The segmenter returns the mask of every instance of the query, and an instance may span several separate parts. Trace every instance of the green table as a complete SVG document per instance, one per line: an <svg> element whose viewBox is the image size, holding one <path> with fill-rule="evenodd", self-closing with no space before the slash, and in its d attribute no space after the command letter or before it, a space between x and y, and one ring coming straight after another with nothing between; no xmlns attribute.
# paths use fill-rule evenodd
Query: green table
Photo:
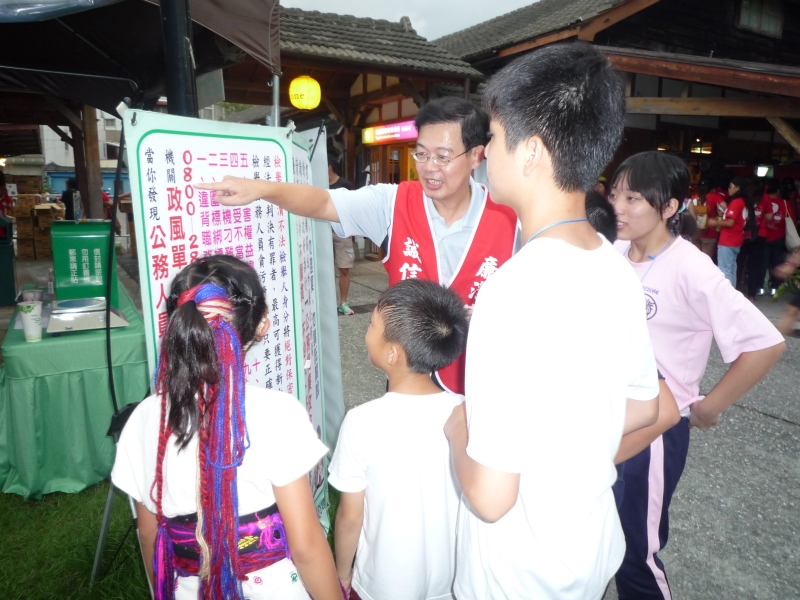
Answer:
<svg viewBox="0 0 800 600"><path fill-rule="evenodd" d="M38 498L50 492L78 492L109 476L116 451L112 439L106 436L113 410L108 383L105 330L66 333L56 336L43 332L42 342L26 343L22 329L14 329L17 316L16 310L2 346L4 365L0 366L0 484L3 492ZM120 308L129 322L130 326L112 330L112 359L117 400L120 406L143 399L149 388L149 381L143 321L125 291L120 287Z"/></svg>

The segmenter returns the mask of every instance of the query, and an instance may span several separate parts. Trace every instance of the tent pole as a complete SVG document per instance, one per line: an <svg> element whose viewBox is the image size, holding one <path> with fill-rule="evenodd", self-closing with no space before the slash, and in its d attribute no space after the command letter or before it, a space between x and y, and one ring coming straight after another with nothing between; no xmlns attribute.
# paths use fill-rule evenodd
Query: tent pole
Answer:
<svg viewBox="0 0 800 600"><path fill-rule="evenodd" d="M161 22L165 53L166 79L166 86L169 114L197 118L199 109L197 97L195 75L195 64L192 46L192 26L188 0L161 0L160 5Z"/></svg>
<svg viewBox="0 0 800 600"><path fill-rule="evenodd" d="M280 78L278 74L273 74L272 79L272 114L271 118L272 122L272 126L279 127L280 125Z"/></svg>

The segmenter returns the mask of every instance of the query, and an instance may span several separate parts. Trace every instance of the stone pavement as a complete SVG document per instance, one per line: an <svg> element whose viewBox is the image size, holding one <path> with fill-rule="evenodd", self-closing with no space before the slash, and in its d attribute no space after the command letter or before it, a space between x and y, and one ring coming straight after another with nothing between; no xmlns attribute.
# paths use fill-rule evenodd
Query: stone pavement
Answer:
<svg viewBox="0 0 800 600"><path fill-rule="evenodd" d="M687 466L672 503L670 541L662 555L676 600L747 599L785 600L800 597L800 421L800 338L789 338L784 356L768 376L724 415L719 427L706 431L693 430ZM364 340L372 308L389 283L381 262L358 261L351 273L352 282L348 300L357 315L339 318L345 403L348 409L385 393L385 375L369 363ZM725 372L725 367L715 346L700 390L707 393ZM781 317L785 303L759 297L756 304L774 323ZM612 583L604 599L611 600L617 597Z"/></svg>

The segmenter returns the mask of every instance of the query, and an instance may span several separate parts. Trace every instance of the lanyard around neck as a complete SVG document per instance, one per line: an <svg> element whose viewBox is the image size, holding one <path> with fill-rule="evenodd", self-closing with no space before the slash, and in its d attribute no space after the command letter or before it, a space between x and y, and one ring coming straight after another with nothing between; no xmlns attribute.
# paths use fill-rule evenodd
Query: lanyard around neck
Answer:
<svg viewBox="0 0 800 600"><path fill-rule="evenodd" d="M640 280L642 284L649 273L655 263L656 259L665 251L668 246L673 240L675 236L671 234L670 237L661 249L654 255L650 255L648 254L644 255L652 260L647 270ZM625 256L629 259L629 252L631 246L629 246Z"/></svg>
<svg viewBox="0 0 800 600"><path fill-rule="evenodd" d="M589 220L586 218L575 219L563 220L549 224L539 230L530 237L527 241L525 245L529 243L539 235L545 231L553 227L560 225L571 223L583 222Z"/></svg>

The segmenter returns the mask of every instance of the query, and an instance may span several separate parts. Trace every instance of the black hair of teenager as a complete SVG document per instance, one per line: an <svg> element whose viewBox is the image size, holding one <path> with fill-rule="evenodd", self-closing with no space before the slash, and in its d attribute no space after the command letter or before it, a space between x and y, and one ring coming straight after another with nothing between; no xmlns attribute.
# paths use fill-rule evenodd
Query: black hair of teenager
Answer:
<svg viewBox="0 0 800 600"><path fill-rule="evenodd" d="M619 188L624 187L631 191L641 194L645 199L662 216L672 198L676 199L681 204L688 194L690 181L688 168L680 158L657 151L647 151L630 156L618 167L612 180L612 187ZM671 233L681 235L681 218L677 211L668 223Z"/></svg>
<svg viewBox="0 0 800 600"><path fill-rule="evenodd" d="M555 183L562 190L568 192L585 192L593 188L604 169L613 157L622 139L626 111L623 81L619 74L613 70L605 56L596 48L582 41L547 46L516 59L492 77L483 94L483 103L492 120L498 121L505 130L507 150L513 150L521 143L534 136L541 138L551 158Z"/></svg>
<svg viewBox="0 0 800 600"><path fill-rule="evenodd" d="M376 306L376 311L381 315L384 325L384 338L387 342L396 343L404 350L409 370L414 373L427 374L447 366L456 360L466 349L468 318L463 301L455 292L434 282L417 279L407 279L391 287L381 295Z"/></svg>
<svg viewBox="0 0 800 600"><path fill-rule="evenodd" d="M587 219L594 229L612 243L616 241L617 237L617 220L614 208L608 200L601 194L593 190L589 190L586 194L585 203Z"/></svg>
<svg viewBox="0 0 800 600"><path fill-rule="evenodd" d="M780 188L781 184L780 180L775 177L771 177L764 180L766 194L774 194L778 192Z"/></svg>
<svg viewBox="0 0 800 600"><path fill-rule="evenodd" d="M339 158L333 155L329 154L328 157L328 164L335 173L340 176L342 175L341 169L340 162Z"/></svg>
<svg viewBox="0 0 800 600"><path fill-rule="evenodd" d="M465 99L457 97L443 97L431 101L424 105L416 115L414 123L418 133L425 125L434 125L448 123L456 123L460 125L462 142L467 151L479 146L484 146L488 143L489 119L485 112Z"/></svg>
<svg viewBox="0 0 800 600"><path fill-rule="evenodd" d="M76 178L70 178L66 179L65 184L66 189L71 190L76 190L78 189L77 182Z"/></svg>
<svg viewBox="0 0 800 600"><path fill-rule="evenodd" d="M183 449L193 437L198 428L198 408L194 396L204 383L214 384L219 381L221 373L212 330L194 302L186 302L178 308L177 303L181 293L195 286L206 283L213 283L225 289L234 306L232 324L239 336L242 348L255 338L258 327L267 310L265 294L258 275L251 267L234 257L220 255L195 260L178 274L173 281L167 303L169 321L163 342L169 359L169 369L166 375L166 386L170 405L168 419L179 449Z"/></svg>
<svg viewBox="0 0 800 600"><path fill-rule="evenodd" d="M729 201L739 197L744 198L746 184L747 182L745 178L736 176L732 178L729 185L731 184L740 189L729 197Z"/></svg>

